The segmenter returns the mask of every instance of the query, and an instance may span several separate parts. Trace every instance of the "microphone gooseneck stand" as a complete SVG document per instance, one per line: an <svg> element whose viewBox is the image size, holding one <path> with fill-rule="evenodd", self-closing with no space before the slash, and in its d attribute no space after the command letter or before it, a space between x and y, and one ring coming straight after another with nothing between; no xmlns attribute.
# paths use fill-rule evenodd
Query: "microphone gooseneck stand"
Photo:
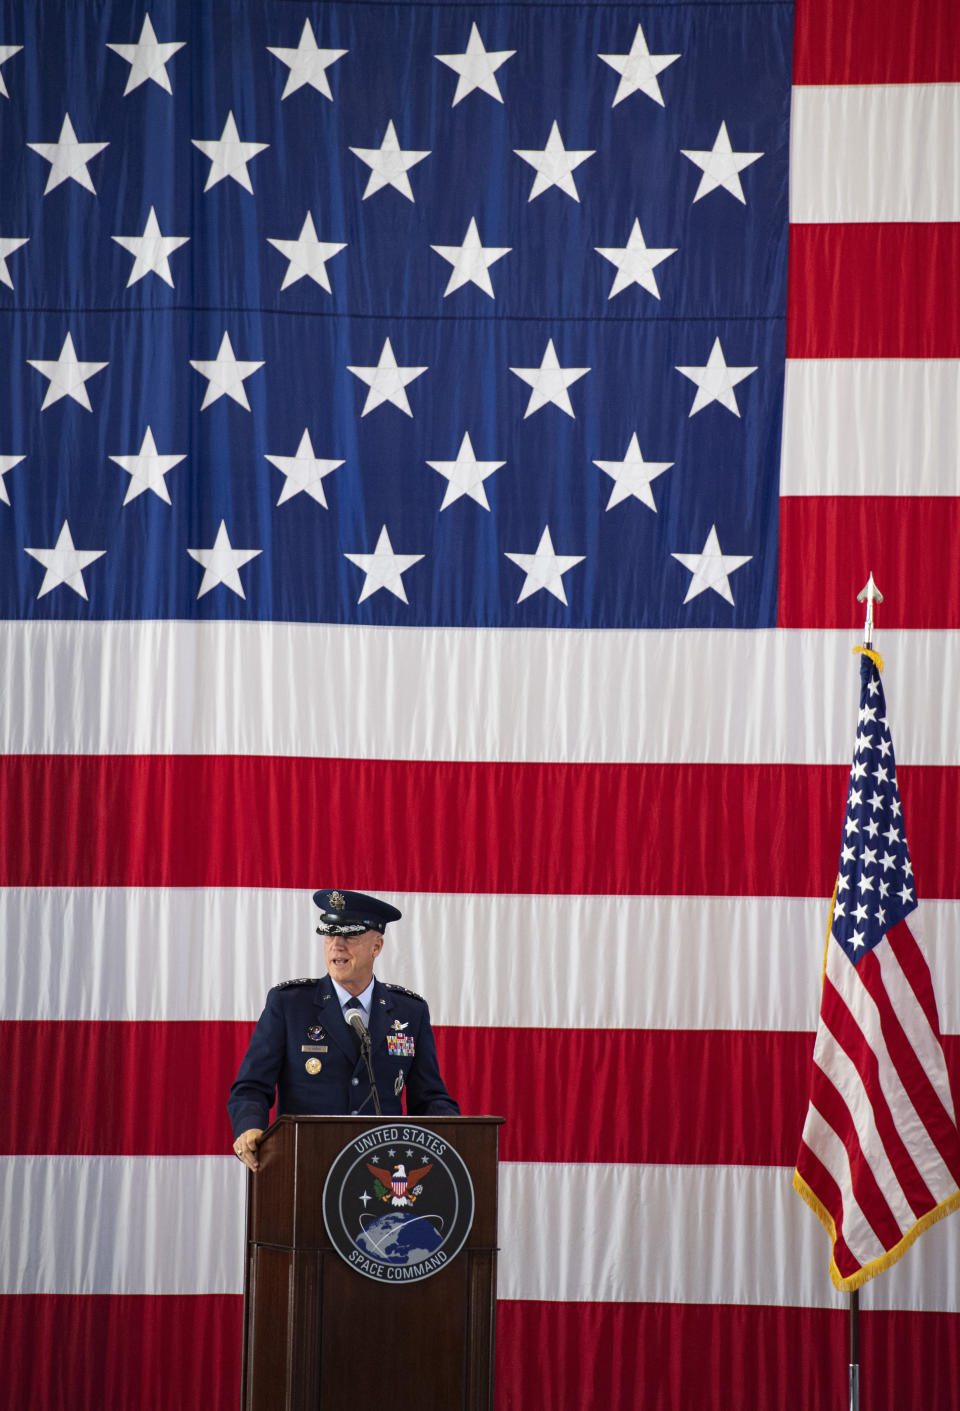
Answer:
<svg viewBox="0 0 960 1411"><path fill-rule="evenodd" d="M358 1037L370 1084L370 1092L367 1097L357 1110L357 1115L363 1112L364 1107L372 1100L376 1116L382 1116L382 1109L374 1076L372 1057L372 1045L368 1028L363 1021L363 1017L358 1010L352 1010L348 1018L348 1022Z"/></svg>

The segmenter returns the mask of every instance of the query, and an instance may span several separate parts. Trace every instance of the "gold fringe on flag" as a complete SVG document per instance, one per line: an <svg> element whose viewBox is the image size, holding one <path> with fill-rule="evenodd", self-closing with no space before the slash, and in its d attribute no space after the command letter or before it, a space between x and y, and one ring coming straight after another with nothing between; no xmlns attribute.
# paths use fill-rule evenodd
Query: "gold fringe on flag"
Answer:
<svg viewBox="0 0 960 1411"><path fill-rule="evenodd" d="M858 645L853 647L852 653L857 654L861 653L867 656L874 664L877 668L879 672L883 673L884 667L883 659L880 654L872 648Z"/></svg>

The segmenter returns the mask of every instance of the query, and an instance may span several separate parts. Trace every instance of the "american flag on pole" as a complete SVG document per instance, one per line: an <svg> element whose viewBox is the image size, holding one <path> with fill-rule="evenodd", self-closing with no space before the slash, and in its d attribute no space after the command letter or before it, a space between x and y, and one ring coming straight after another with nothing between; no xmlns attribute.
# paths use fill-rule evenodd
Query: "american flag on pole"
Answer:
<svg viewBox="0 0 960 1411"><path fill-rule="evenodd" d="M948 1L840 0L725 4L231 0L0 0L0 1063L7 1099L0 1131L0 1334L9 1404L49 1411L230 1407L239 1398L243 1185L230 1150L224 1098L269 985L317 969L309 893L320 884L380 892L404 910L381 974L428 996L446 1077L466 1112L502 1112L497 1408L770 1410L827 1403L837 1299L823 1271L821 1232L791 1189L817 1013L821 912L837 869L831 805L849 775L848 638L868 561L884 585L901 769L948 1069L960 1060L960 858L941 840L960 834L960 745L942 703L960 698L960 427L960 183L960 8ZM960 1262L951 1223L868 1289L874 1397L952 1411L960 1378Z"/></svg>
<svg viewBox="0 0 960 1411"><path fill-rule="evenodd" d="M908 845L878 656L865 650L861 660L860 708L838 874L826 949L820 1019L813 1057L810 1101L794 1178L795 1187L819 1215L832 1240L831 1276L837 1288L852 1291L897 1261L926 1228L960 1206L960 1140L930 971L922 943L922 924Z"/></svg>

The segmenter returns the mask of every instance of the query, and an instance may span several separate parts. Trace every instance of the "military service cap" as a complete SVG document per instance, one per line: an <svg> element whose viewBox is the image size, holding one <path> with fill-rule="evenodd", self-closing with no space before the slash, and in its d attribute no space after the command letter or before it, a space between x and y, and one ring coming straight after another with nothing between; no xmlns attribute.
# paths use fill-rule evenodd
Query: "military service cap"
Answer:
<svg viewBox="0 0 960 1411"><path fill-rule="evenodd" d="M402 913L389 903L362 893L335 889L322 889L314 893L313 898L321 913L320 922L316 929L318 934L354 936L372 930L383 933L388 922L399 920Z"/></svg>

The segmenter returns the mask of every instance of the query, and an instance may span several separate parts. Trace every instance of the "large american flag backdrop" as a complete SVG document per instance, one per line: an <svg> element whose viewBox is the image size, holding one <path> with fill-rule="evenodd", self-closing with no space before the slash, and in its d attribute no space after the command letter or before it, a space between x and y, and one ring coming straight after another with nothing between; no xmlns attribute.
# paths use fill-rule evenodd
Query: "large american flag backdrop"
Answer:
<svg viewBox="0 0 960 1411"><path fill-rule="evenodd" d="M393 896L406 915L388 942L383 975L429 995L446 1077L466 1111L503 1113L497 1407L819 1407L844 1394L846 1309L830 1283L825 1234L793 1192L855 712L850 653L868 568L887 596L879 618L903 800L949 1068L958 1071L958 483L960 21L953 0L698 4L58 3L0 4L0 613L3 1144L0 1326L7 1405L46 1408L233 1406L238 1400L244 1176L230 1152L224 1097L269 984L318 969L309 890L349 885ZM863 1290L863 1364L872 1407L952 1407L960 1375L960 1256L950 1220Z"/></svg>

